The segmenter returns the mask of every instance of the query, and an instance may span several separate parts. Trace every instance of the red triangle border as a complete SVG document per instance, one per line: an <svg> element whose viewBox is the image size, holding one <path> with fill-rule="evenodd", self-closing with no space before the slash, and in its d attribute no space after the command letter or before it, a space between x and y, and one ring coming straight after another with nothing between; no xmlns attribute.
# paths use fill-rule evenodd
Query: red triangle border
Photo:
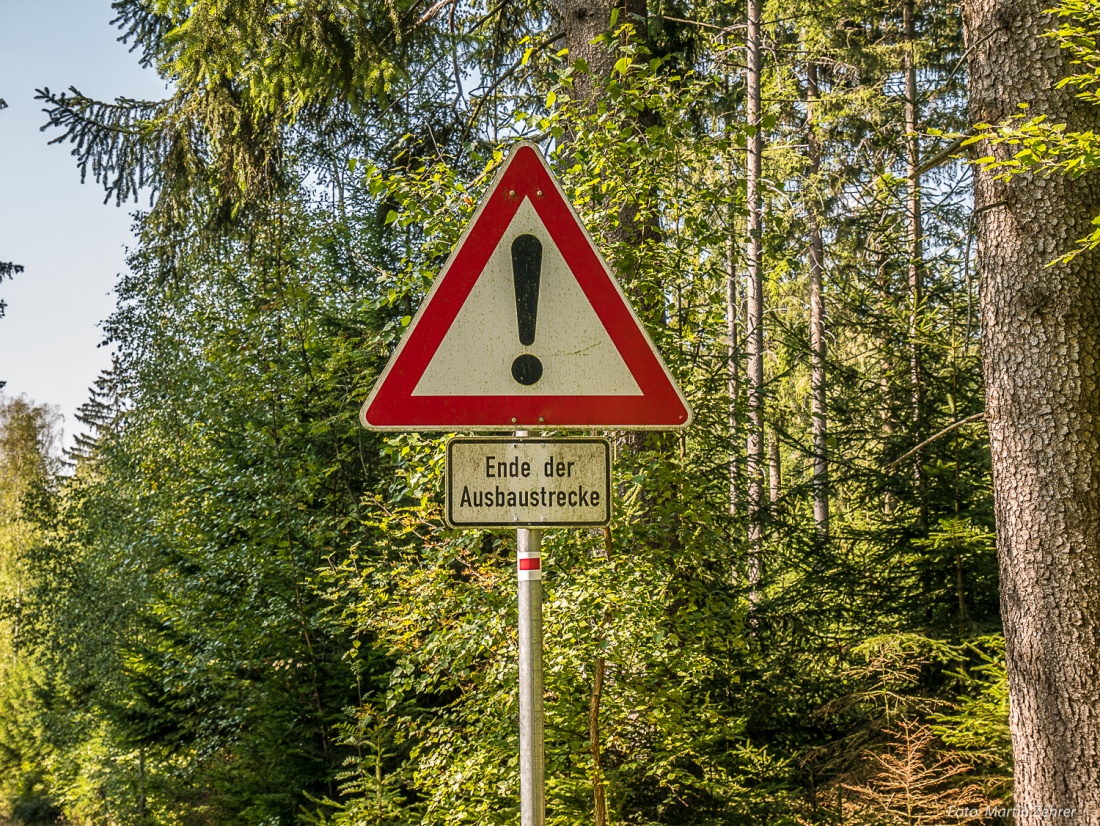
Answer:
<svg viewBox="0 0 1100 826"><path fill-rule="evenodd" d="M515 146L497 177L363 407L360 419L366 428L385 430L589 429L666 429L687 427L692 417L691 411L626 298L537 149L523 141ZM466 396L413 396L415 388L522 203L528 197L641 390L641 396Z"/></svg>

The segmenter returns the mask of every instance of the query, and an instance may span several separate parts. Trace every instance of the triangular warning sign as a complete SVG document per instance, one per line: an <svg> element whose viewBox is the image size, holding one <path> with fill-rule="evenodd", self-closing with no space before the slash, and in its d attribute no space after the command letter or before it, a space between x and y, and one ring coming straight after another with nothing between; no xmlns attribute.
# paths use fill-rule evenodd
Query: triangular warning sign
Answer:
<svg viewBox="0 0 1100 826"><path fill-rule="evenodd" d="M660 429L685 427L691 420L691 410L624 295L535 146L522 141L512 151L361 410L361 421L366 428L391 430L612 429Z"/></svg>

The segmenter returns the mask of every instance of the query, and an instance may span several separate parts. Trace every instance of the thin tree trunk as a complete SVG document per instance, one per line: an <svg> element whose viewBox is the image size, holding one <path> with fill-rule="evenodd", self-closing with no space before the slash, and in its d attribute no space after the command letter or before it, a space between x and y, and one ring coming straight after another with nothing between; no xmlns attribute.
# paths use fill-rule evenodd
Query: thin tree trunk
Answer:
<svg viewBox="0 0 1100 826"><path fill-rule="evenodd" d="M819 193L821 162L821 141L816 120L820 94L816 63L810 62L807 67L807 138L809 170L812 183L807 208L809 236L810 270L811 409L813 444L813 475L812 479L814 524L820 541L827 541L829 537L829 472L827 438L826 363L827 352L823 287L824 248L821 227L821 201Z"/></svg>
<svg viewBox="0 0 1100 826"><path fill-rule="evenodd" d="M911 406L910 417L913 443L920 443L923 432L922 352L919 339L921 306L923 298L923 238L918 130L919 126L919 90L917 82L916 59L915 0L906 0L903 7L905 99L906 160L907 174L908 259L907 264L910 308L909 317L910 377ZM923 535L927 529L927 507L925 501L925 480L921 455L919 451L914 457L913 474L918 506L918 532Z"/></svg>
<svg viewBox="0 0 1100 826"><path fill-rule="evenodd" d="M736 518L738 510L740 463L737 445L740 429L738 405L740 396L738 317L738 296L736 263L734 239L734 224L731 207L730 222L726 253L727 257L726 309L727 331L728 384L729 406L728 415L730 438L729 475L729 516Z"/></svg>
<svg viewBox="0 0 1100 826"><path fill-rule="evenodd" d="M977 168L975 183L983 364L994 486L1003 620L1007 646L1015 805L1033 813L1052 807L1073 810L1072 817L1039 815L1026 819L1027 824L1100 824L1100 510L1100 254L1088 251L1066 264L1046 265L1092 229L1091 218L1100 211L1100 179L1020 175L1000 182L988 170ZM964 11L968 49L972 123L997 123L1017 112L1017 103L1028 103L1028 115L1042 115L1073 130L1094 128L1096 108L1075 99L1073 90L1054 88L1067 72L1066 55L1043 34L1056 24L1038 0L965 0ZM1008 159L1017 148L983 146L978 153Z"/></svg>
<svg viewBox="0 0 1100 826"><path fill-rule="evenodd" d="M139 818L145 818L147 806L146 791L146 777L144 747L139 746L138 751L138 768L139 790L137 813Z"/></svg>
<svg viewBox="0 0 1100 826"><path fill-rule="evenodd" d="M768 435L768 464L769 486L769 501L772 506L776 504L779 498L781 486L781 464L777 433L773 430Z"/></svg>
<svg viewBox="0 0 1100 826"><path fill-rule="evenodd" d="M739 293L737 279L737 235L739 230L734 200L731 195L727 216L728 222L726 237L726 304L728 372L727 376L729 404L728 416L730 453L729 458L729 512L732 519L738 516L740 493L740 458L738 445L741 435L739 410L741 389L740 364L740 345L738 323L741 297ZM735 165L732 155L728 161L728 184L732 194L736 178ZM727 134L731 136L734 120L732 112L726 116L725 126ZM730 94L731 76L728 72L724 77L726 97ZM723 35L723 45L727 44L727 36Z"/></svg>
<svg viewBox="0 0 1100 826"><path fill-rule="evenodd" d="M881 354L878 377L881 424L885 456L892 450L896 426L892 378L894 370L890 333L879 328L879 346ZM891 316L893 290L890 281L889 265L894 253L887 236L888 216L885 206L879 208L877 230L873 233L877 292L878 315L885 319ZM898 501L888 478L886 477L883 501L883 512L888 518L894 514ZM883 163L875 163L876 177L884 175Z"/></svg>
<svg viewBox="0 0 1100 826"><path fill-rule="evenodd" d="M965 580L963 567L962 554L956 541L954 549L955 582L957 609L957 626L960 637L965 636L969 630L969 622L966 601Z"/></svg>
<svg viewBox="0 0 1100 826"><path fill-rule="evenodd" d="M731 154L727 161L727 180L731 195L727 213L726 250L726 311L727 333L727 386L729 401L728 419L729 429L729 515L736 520L738 515L740 494L740 460L738 442L741 437L739 408L741 391L740 382L740 345L738 323L740 312L740 298L737 280L737 239L739 230L735 202L732 196L736 180L735 162ZM725 117L725 128L728 136L732 136L735 119L731 110ZM729 99L732 73L728 72L724 74L724 94ZM728 35L723 34L722 41L724 46L728 45Z"/></svg>
<svg viewBox="0 0 1100 826"><path fill-rule="evenodd" d="M747 143L746 191L747 213L747 268L746 291L747 306L746 333L748 423L746 459L750 551L749 566L749 583L755 595L763 576L762 548L765 511L763 470L764 428L764 354L762 252L762 202L760 191L763 146L760 115L761 97L761 61L760 50L761 0L748 0L746 49L747 121L750 133Z"/></svg>

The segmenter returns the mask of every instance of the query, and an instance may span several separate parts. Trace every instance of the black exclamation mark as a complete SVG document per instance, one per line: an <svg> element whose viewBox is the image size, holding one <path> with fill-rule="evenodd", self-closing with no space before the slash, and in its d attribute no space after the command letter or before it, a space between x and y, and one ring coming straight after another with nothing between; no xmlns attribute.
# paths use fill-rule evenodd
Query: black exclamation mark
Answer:
<svg viewBox="0 0 1100 826"><path fill-rule="evenodd" d="M538 238L528 233L515 237L511 248L519 337L522 344L529 347L535 341L542 256L542 245ZM543 368L539 358L526 352L515 359L511 369L514 380L523 385L534 385L542 378Z"/></svg>

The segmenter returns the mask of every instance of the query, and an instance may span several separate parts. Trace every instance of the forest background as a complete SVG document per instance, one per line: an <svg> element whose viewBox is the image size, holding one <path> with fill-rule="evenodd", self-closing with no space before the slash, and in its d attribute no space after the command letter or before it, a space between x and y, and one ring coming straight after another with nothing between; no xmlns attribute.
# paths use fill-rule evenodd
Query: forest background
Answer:
<svg viewBox="0 0 1100 826"><path fill-rule="evenodd" d="M694 426L674 435L614 435L616 503L610 530L550 532L545 539L548 824L1007 822L1015 788L982 355L981 212L975 205L975 175L1082 176L1093 162L1089 135L1010 105L988 130L974 119L969 82L979 45L965 46L961 8L942 2L637 3L287 0L177 3L115 0L116 22L136 56L172 84L165 101L103 101L42 89L53 137L71 147L80 172L120 204L137 200L139 240L105 329L116 356L80 414L88 433L62 457L51 412L16 397L0 409L0 813L16 824L505 824L518 812L514 542L510 533L447 530L441 518L442 435L376 435L360 429L355 414L513 141L539 142L695 409ZM1089 104L1096 12L1087 3L1023 28L1049 59L1086 61L1075 88ZM1064 268L1093 260L1063 228L1060 247L1038 251ZM1063 801L1090 816L1087 765ZM990 147L985 173L970 164L975 146Z"/></svg>

